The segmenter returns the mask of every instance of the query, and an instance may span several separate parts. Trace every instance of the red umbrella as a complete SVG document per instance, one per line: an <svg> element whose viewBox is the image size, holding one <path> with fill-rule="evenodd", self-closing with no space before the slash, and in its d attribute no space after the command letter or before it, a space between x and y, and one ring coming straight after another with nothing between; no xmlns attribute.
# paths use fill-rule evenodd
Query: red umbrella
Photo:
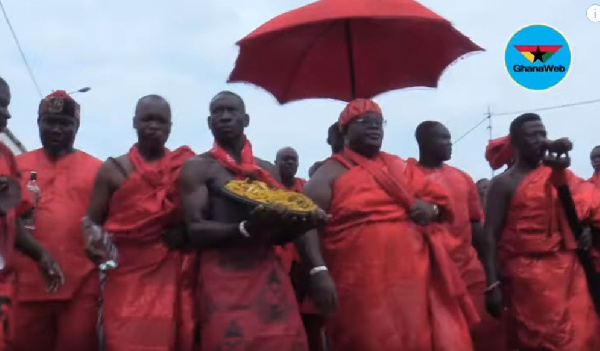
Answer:
<svg viewBox="0 0 600 351"><path fill-rule="evenodd" d="M309 98L330 98L347 101L357 97L369 98L389 90L416 86L437 87L439 78L446 67L462 55L471 52L484 50L454 28L450 22L415 1L409 0L320 0L272 19L239 41L240 53L228 81L253 83L271 92L280 103Z"/></svg>

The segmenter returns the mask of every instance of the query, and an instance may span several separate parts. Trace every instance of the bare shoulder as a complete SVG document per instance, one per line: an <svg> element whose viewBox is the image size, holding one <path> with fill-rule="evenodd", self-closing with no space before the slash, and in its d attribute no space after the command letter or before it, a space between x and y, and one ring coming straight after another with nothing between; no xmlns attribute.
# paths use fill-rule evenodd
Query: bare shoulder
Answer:
<svg viewBox="0 0 600 351"><path fill-rule="evenodd" d="M493 178L490 182L489 190L488 190L490 194L495 194L495 196L501 195L502 196L510 196L516 187L515 183L515 179L510 169L509 170Z"/></svg>
<svg viewBox="0 0 600 351"><path fill-rule="evenodd" d="M274 164L268 161L255 157L255 158L257 165L264 169L269 171L270 172L277 172L277 170Z"/></svg>
<svg viewBox="0 0 600 351"><path fill-rule="evenodd" d="M328 159L317 169L308 183L313 182L313 184L325 184L332 185L334 181L338 178L348 170L344 165L334 159Z"/></svg>
<svg viewBox="0 0 600 351"><path fill-rule="evenodd" d="M209 153L204 153L199 155L194 156L185 161L182 166L181 173L182 178L192 177L197 178L201 178L206 175L210 173L213 168L215 161L210 155Z"/></svg>

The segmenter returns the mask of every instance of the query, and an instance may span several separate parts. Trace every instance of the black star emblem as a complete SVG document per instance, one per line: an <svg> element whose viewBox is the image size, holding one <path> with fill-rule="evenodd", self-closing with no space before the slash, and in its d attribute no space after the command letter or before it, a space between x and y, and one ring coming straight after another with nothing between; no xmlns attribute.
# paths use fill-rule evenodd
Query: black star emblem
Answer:
<svg viewBox="0 0 600 351"><path fill-rule="evenodd" d="M534 61L534 63L539 60L540 61L543 63L544 61L543 55L547 53L542 51L541 51L539 46L538 45L536 51L532 52L532 53L534 57L533 63Z"/></svg>

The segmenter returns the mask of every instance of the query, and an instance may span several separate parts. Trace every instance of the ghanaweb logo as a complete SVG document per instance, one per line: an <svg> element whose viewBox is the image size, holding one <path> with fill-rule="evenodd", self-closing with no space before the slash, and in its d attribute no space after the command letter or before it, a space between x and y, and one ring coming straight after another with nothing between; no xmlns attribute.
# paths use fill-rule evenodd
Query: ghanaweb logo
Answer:
<svg viewBox="0 0 600 351"><path fill-rule="evenodd" d="M571 51L568 43L563 35L555 29L546 25L532 25L523 28L513 35L506 48L505 61L508 72L515 82L526 88L534 90L544 90L555 86L565 78L571 65Z"/></svg>

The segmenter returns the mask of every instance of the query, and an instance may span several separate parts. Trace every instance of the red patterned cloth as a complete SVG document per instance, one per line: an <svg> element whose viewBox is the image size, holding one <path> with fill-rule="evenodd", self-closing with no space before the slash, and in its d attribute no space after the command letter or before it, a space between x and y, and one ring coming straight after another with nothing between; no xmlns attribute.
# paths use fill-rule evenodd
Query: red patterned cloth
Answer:
<svg viewBox="0 0 600 351"><path fill-rule="evenodd" d="M245 246L204 250L200 256L198 303L200 310L200 338L202 351L229 350L263 351L267 350L290 351L307 351L307 345L305 333L300 317L294 292L287 272L278 257L273 246L253 242ZM258 167L250 144L247 140L242 152L240 165L216 142L209 153L240 180L251 176L272 186L283 187L268 171Z"/></svg>

